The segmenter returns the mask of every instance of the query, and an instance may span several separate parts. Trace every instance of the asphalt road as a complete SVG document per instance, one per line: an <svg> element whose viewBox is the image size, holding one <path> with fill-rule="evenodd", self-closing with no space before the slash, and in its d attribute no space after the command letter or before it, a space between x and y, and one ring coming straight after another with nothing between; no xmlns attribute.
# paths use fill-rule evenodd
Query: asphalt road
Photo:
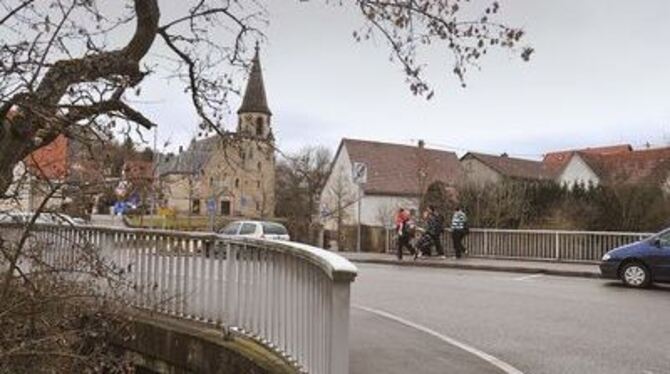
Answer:
<svg viewBox="0 0 670 374"><path fill-rule="evenodd" d="M449 269L439 269L359 264L359 275L352 288L352 304L388 313L486 353L525 373L657 374L670 372L670 287L658 287L648 290L627 289L614 281ZM398 322L354 307L352 311L351 334L351 374L376 373L490 373L501 372L484 360L429 334Z"/></svg>

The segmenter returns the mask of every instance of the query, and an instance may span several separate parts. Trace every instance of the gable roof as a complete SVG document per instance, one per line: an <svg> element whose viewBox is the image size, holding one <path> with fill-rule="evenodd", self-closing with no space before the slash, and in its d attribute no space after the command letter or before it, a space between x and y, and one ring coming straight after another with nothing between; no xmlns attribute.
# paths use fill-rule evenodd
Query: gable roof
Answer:
<svg viewBox="0 0 670 374"><path fill-rule="evenodd" d="M156 172L159 176L171 174L195 174L204 168L206 163L211 157L216 145L220 139L217 134L207 138L192 142L188 149L176 155L171 154L165 155L161 155L158 159L158 163L156 168Z"/></svg>
<svg viewBox="0 0 670 374"><path fill-rule="evenodd" d="M629 144L620 144L616 145L595 147L551 152L545 154L542 162L546 171L555 177L557 177L568 163L574 154L578 153L583 154L602 155L606 155L632 152L632 146Z"/></svg>
<svg viewBox="0 0 670 374"><path fill-rule="evenodd" d="M552 176L544 166L542 162L538 161L524 159L511 157L505 155L501 156L492 155L474 152L469 152L460 159L472 158L476 159L488 166L503 176L514 178L529 179L551 179Z"/></svg>
<svg viewBox="0 0 670 374"><path fill-rule="evenodd" d="M439 181L452 186L462 179L464 175L461 166L455 153L451 152L405 145L344 138L341 143L338 154L344 146L352 162L365 162L368 167L368 177L367 182L363 187L365 194L419 196L432 182ZM422 168L425 172L426 176L424 187L419 184L419 173Z"/></svg>
<svg viewBox="0 0 670 374"><path fill-rule="evenodd" d="M38 149L27 156L25 160L27 168L32 174L41 179L54 180L62 180L67 178L69 170L69 153L70 141L65 135L61 134L55 138L52 142Z"/></svg>
<svg viewBox="0 0 670 374"><path fill-rule="evenodd" d="M579 152L578 154L604 183L657 184L663 183L670 175L670 147L665 148L649 149L607 154L596 154Z"/></svg>
<svg viewBox="0 0 670 374"><path fill-rule="evenodd" d="M153 175L153 165L152 161L136 159L137 160L128 160L124 163L122 172L125 179L137 181L138 180L148 180L152 179Z"/></svg>

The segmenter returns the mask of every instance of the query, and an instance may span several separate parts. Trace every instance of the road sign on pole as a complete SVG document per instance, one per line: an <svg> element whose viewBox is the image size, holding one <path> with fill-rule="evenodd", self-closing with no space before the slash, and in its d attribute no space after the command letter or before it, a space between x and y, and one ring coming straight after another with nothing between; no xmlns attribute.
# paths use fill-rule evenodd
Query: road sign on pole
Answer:
<svg viewBox="0 0 670 374"><path fill-rule="evenodd" d="M362 162L354 162L352 169L352 178L354 183L357 184L359 189L357 207L358 224L357 233L357 251L360 252L361 250L361 233L362 229L361 224L362 196L363 198L363 186L367 181L367 164Z"/></svg>
<svg viewBox="0 0 670 374"><path fill-rule="evenodd" d="M353 180L354 183L359 185L364 184L367 182L367 164L362 162L354 162L353 164L353 168L352 172Z"/></svg>
<svg viewBox="0 0 670 374"><path fill-rule="evenodd" d="M209 217L209 227L210 231L214 231L216 210L216 201L214 197L210 197L207 201L207 210Z"/></svg>

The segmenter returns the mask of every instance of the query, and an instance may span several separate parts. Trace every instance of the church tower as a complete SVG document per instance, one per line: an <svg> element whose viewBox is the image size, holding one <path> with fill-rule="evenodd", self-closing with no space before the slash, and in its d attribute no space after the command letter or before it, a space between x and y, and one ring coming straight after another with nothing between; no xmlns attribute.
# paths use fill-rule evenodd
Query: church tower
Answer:
<svg viewBox="0 0 670 374"><path fill-rule="evenodd" d="M274 216L275 198L275 170L274 137L271 124L271 118L272 114L268 106L259 53L259 48L257 43L247 84L241 105L237 112L238 116L238 122L237 133L242 136L241 162L245 171L240 184L238 192L241 196L240 207L243 215L265 218Z"/></svg>
<svg viewBox="0 0 670 374"><path fill-rule="evenodd" d="M243 98L242 104L238 110L238 133L257 138L261 140L273 140L270 122L272 114L268 106L262 73L258 45L256 45L255 52L247 85Z"/></svg>

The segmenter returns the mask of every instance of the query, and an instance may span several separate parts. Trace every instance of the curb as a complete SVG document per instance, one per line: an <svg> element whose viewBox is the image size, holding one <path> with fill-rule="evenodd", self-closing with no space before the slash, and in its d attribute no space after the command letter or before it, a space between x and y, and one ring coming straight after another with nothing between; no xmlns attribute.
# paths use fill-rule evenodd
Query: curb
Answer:
<svg viewBox="0 0 670 374"><path fill-rule="evenodd" d="M600 273L589 271L582 271L560 270L541 268L533 268L513 266L479 265L475 264L459 263L443 263L415 261L403 261L376 259L347 259L355 263L364 263L388 265L405 266L412 267L447 268L469 270L491 271L502 272L522 273L527 274L541 274L566 277L574 277L596 279L601 279Z"/></svg>

